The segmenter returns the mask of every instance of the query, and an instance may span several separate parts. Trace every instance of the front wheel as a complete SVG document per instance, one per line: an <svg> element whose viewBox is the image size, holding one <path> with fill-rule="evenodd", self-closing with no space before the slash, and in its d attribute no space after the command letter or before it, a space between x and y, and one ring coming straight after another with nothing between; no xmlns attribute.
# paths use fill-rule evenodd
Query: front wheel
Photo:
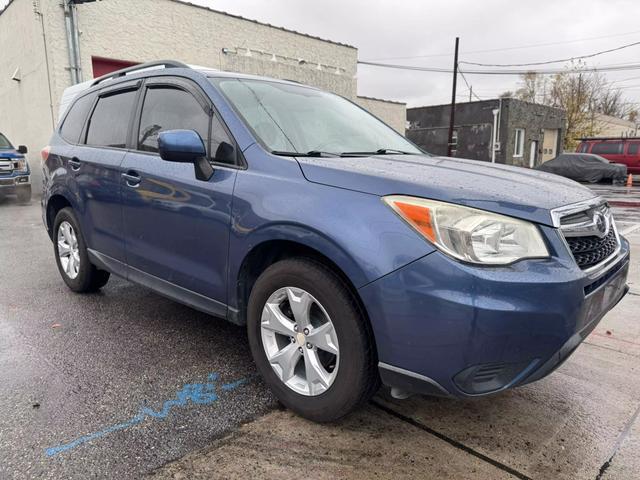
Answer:
<svg viewBox="0 0 640 480"><path fill-rule="evenodd" d="M342 280L330 270L315 261L304 259L288 259L276 263L265 270L255 283L250 295L248 307L248 335L253 357L262 376L283 404L303 417L320 422L336 420L347 414L374 394L379 384L372 335L357 303Z"/></svg>
<svg viewBox="0 0 640 480"><path fill-rule="evenodd" d="M94 265L90 263L85 241L72 208L63 208L56 216L54 223L53 236L55 257L60 274L67 285L73 291L80 293L96 291L105 285L109 279L109 272L97 269Z"/></svg>

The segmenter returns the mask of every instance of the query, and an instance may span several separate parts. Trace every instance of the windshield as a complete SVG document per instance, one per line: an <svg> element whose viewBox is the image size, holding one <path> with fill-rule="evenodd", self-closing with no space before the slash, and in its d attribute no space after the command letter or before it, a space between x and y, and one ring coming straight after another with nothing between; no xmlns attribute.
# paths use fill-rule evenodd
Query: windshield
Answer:
<svg viewBox="0 0 640 480"><path fill-rule="evenodd" d="M13 147L12 145L6 137L1 133L0 134L0 149L13 149Z"/></svg>
<svg viewBox="0 0 640 480"><path fill-rule="evenodd" d="M275 153L328 154L404 153L419 154L424 153L395 131L362 109L341 97L308 87L268 81L240 79L212 79L234 106L240 115L266 148Z"/></svg>

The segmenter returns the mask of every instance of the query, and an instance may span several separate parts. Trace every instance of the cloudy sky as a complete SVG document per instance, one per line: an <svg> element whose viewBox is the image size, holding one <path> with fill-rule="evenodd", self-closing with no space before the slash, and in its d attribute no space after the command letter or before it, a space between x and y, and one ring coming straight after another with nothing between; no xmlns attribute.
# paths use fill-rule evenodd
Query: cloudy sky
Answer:
<svg viewBox="0 0 640 480"><path fill-rule="evenodd" d="M360 60L377 59L389 63L452 68L454 38L460 36L460 60L494 64L512 64L553 60L588 54L640 41L640 0L490 0L474 1L450 0L440 1L416 0L190 0L210 7L352 45L358 47ZM411 105L449 103L451 78L449 74L390 70L360 65L358 74L359 94L364 95L406 101ZM498 77L467 75L469 82L480 98L489 98L516 87L517 77L502 76ZM629 101L640 102L640 69L605 74L623 90ZM627 63L640 63L640 45L587 60L589 65L607 65ZM460 101L469 96L466 86L459 81ZM563 67L561 63L548 66Z"/></svg>
<svg viewBox="0 0 640 480"><path fill-rule="evenodd" d="M640 0L484 0L480 1L444 0L190 0L196 3L250 18L356 46L361 60L378 60L389 63L434 67L451 68L454 38L460 36L462 61L496 64L515 64L555 60L593 53L640 41ZM383 69L361 65L358 74L359 94L408 102L411 106L450 102L451 74ZM486 76L466 75L480 99L495 97L506 90L516 90L518 78L513 76ZM606 73L608 79L623 92L628 102L640 102L640 69ZM587 60L589 65L598 66L640 63L640 44L632 47ZM469 98L468 88L459 80L459 101ZM548 67L563 67L562 62ZM0 0L1 7L7 0Z"/></svg>

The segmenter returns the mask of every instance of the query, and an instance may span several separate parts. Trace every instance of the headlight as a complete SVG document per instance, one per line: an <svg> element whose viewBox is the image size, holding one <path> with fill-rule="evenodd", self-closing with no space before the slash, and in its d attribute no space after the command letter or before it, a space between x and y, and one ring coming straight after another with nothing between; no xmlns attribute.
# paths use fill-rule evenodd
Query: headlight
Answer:
<svg viewBox="0 0 640 480"><path fill-rule="evenodd" d="M481 210L448 203L407 196L392 195L383 198L384 202L411 226L442 252L462 261L481 264L505 265L524 258L535 258L548 257L549 253L538 228L529 222Z"/></svg>
<svg viewBox="0 0 640 480"><path fill-rule="evenodd" d="M19 159L16 163L16 170L19 171L24 171L26 172L28 167L26 166L28 165L27 162L26 158L22 158L24 159Z"/></svg>

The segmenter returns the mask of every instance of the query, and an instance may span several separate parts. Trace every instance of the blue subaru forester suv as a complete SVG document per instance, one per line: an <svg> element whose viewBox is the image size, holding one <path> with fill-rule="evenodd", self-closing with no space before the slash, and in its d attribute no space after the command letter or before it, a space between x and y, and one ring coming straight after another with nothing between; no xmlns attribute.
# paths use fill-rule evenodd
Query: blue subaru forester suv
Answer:
<svg viewBox="0 0 640 480"><path fill-rule="evenodd" d="M113 273L197 309L246 326L253 358L261 375L284 404L309 419L326 422L343 416L374 394L382 380L397 398L411 392L454 397L469 397L491 394L540 379L559 366L625 294L630 245L619 234L607 204L583 186L557 176L515 167L431 156L347 99L293 82L188 67L177 62L159 62L123 70L97 80L74 99L44 152L43 218L54 245L55 258L63 280L76 293L101 289Z"/></svg>

